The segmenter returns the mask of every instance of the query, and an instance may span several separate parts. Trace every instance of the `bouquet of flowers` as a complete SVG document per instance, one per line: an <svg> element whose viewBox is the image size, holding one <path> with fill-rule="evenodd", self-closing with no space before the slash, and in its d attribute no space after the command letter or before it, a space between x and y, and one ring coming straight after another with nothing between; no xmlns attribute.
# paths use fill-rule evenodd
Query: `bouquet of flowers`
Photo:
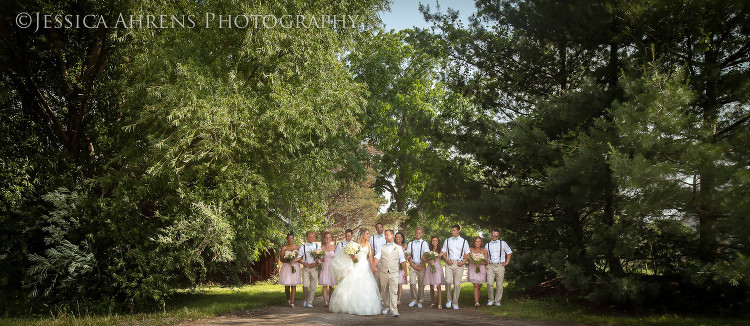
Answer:
<svg viewBox="0 0 750 326"><path fill-rule="evenodd" d="M344 253L351 256L353 258L353 262L357 264L358 260L355 256L359 253L361 248L360 244L352 241L348 243L346 247L344 249Z"/></svg>
<svg viewBox="0 0 750 326"><path fill-rule="evenodd" d="M411 252L409 251L405 251L404 256L405 254L405 259L408 260L411 256ZM399 266L399 270L403 270L403 267L400 263Z"/></svg>
<svg viewBox="0 0 750 326"><path fill-rule="evenodd" d="M325 256L325 252L321 249L315 249L310 252L311 256L316 259L323 259ZM317 270L320 271L321 271L322 267L320 263L317 266Z"/></svg>
<svg viewBox="0 0 750 326"><path fill-rule="evenodd" d="M298 253L296 250L291 252L287 251L283 256L283 261L290 264L295 260ZM292 273L296 273L296 269L293 264L291 267Z"/></svg>
<svg viewBox="0 0 750 326"><path fill-rule="evenodd" d="M476 274L480 272L480 268L479 265L484 262L486 258L485 258L484 254L480 253L472 253L471 256L471 261L476 265L475 270Z"/></svg>
<svg viewBox="0 0 750 326"><path fill-rule="evenodd" d="M430 264L430 271L431 273L435 273L436 271L436 269L434 265L437 262L434 262L438 255L436 252L432 251L427 251L429 252L424 253L423 257L426 262L433 262L433 264Z"/></svg>

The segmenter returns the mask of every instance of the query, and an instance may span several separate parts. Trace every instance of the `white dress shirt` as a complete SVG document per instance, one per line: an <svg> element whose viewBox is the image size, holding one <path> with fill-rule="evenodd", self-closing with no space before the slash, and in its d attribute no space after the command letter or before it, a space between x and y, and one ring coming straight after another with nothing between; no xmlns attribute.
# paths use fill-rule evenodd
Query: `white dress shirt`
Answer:
<svg viewBox="0 0 750 326"><path fill-rule="evenodd" d="M315 263L315 258L309 253L312 251L316 249L320 249L320 246L316 243L305 243L300 249L298 253L298 258L301 257L303 258L303 261L309 264Z"/></svg>
<svg viewBox="0 0 750 326"><path fill-rule="evenodd" d="M404 262L406 261L405 259L404 252L402 247L394 244L395 243L386 243L382 245L382 247L387 248L393 248L395 247L398 252L399 260L399 264ZM380 260L381 256L381 250L378 250L374 257L376 259Z"/></svg>
<svg viewBox="0 0 750 326"><path fill-rule="evenodd" d="M507 254L512 254L511 248L509 246L505 241L499 240L494 240L486 244L485 247L488 253L488 263L499 264L505 262Z"/></svg>
<svg viewBox="0 0 750 326"><path fill-rule="evenodd" d="M465 255L469 252L469 248L468 241L460 237L450 237L444 241L442 252L447 253L447 259L453 261L458 261L463 260Z"/></svg>
<svg viewBox="0 0 750 326"><path fill-rule="evenodd" d="M349 241L344 240L340 242L339 241L339 245L338 243L335 250L335 254L338 254L338 252L344 250L344 248L348 245Z"/></svg>
<svg viewBox="0 0 750 326"><path fill-rule="evenodd" d="M377 235L372 235L370 238L370 243L373 251L376 255L379 251L381 246L385 244L386 242L384 235L379 235L375 234Z"/></svg>
<svg viewBox="0 0 750 326"><path fill-rule="evenodd" d="M407 251L411 252L412 257L412 261L416 264L420 264L423 253L429 252L429 244L424 240L421 239L417 240L410 241L407 247Z"/></svg>

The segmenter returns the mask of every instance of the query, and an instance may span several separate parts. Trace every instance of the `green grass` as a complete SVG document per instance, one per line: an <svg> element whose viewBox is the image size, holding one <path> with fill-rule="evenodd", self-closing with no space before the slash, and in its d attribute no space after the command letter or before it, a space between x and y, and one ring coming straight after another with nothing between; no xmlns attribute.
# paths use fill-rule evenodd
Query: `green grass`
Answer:
<svg viewBox="0 0 750 326"><path fill-rule="evenodd" d="M244 310L285 303L284 287L277 285L254 285L237 288L205 287L195 291L181 291L172 297L163 312L145 313L129 315L79 315L59 313L54 317L14 318L0 318L0 325L169 325L204 318L210 318L240 310ZM505 318L543 321L581 323L595 325L750 325L750 318L717 318L702 316L637 314L590 308L577 303L554 298L542 299L516 299L520 297L510 289L506 289L502 307L486 307L486 287L482 287L481 306L479 311ZM473 309L473 289L471 284L463 284L460 300L462 309ZM302 295L301 285L297 292L298 302ZM320 297L320 286L316 297ZM426 295L429 301L429 288Z"/></svg>
<svg viewBox="0 0 750 326"><path fill-rule="evenodd" d="M530 299L518 299L518 295L506 287L501 307L486 307L487 299L486 286L482 286L479 311L506 318L540 321L579 323L591 325L736 325L750 325L750 318L730 318L668 314L638 313L629 313L601 308L586 307L580 303L570 302L560 298ZM462 284L460 302L462 309L474 309L473 284ZM445 296L442 301L445 303Z"/></svg>
<svg viewBox="0 0 750 326"><path fill-rule="evenodd" d="M93 315L86 315L82 316L62 313L52 317L16 318L0 318L0 325L140 325L169 325L185 321L214 317L240 310L244 310L285 303L286 299L283 286L277 285L253 285L237 288L205 287L195 291L181 291L171 298L162 312L132 314ZM298 285L297 298L302 298L302 287ZM319 287L317 293L317 297L321 296Z"/></svg>

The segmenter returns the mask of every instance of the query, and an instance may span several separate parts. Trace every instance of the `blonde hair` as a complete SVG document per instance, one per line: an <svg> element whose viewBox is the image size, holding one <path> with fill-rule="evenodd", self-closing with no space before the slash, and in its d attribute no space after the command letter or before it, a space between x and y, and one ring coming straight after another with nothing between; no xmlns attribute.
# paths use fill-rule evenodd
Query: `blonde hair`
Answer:
<svg viewBox="0 0 750 326"><path fill-rule="evenodd" d="M361 228L359 231L359 241L360 245L364 246L365 243L369 243L369 240L366 236L365 238L365 233L370 231L366 228Z"/></svg>

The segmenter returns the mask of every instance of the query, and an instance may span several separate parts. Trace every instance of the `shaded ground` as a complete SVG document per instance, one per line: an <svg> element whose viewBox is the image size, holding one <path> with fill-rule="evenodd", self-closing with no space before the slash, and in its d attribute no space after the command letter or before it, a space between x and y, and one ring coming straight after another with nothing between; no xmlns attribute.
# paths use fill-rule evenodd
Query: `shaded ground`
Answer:
<svg viewBox="0 0 750 326"><path fill-rule="evenodd" d="M313 303L314 308L279 306L243 311L239 311L212 319L204 319L188 323L183 325L271 325L292 324L315 325L370 325L374 324L389 325L518 325L538 326L562 325L558 323L510 319L494 316L483 312L492 309L502 309L502 307L491 307L483 306L477 310L472 306L463 306L458 310L429 308L430 302L425 300L424 308L408 307L410 297L407 285L404 285L402 304L399 308L400 316L395 318L388 315L370 316L362 316L330 313L324 306L322 297L316 297ZM426 293L428 301L429 299L429 289ZM301 301L296 303L301 306ZM570 325L581 325L579 324L566 324Z"/></svg>

